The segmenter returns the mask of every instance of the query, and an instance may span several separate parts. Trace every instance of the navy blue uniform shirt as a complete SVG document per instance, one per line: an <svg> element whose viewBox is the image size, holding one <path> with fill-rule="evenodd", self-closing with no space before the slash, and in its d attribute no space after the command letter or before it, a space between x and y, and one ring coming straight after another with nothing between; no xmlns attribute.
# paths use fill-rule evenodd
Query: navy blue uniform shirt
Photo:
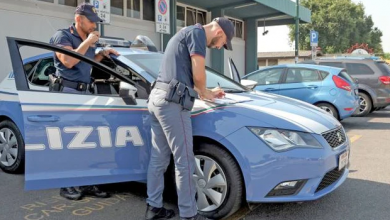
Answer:
<svg viewBox="0 0 390 220"><path fill-rule="evenodd" d="M182 29L171 38L166 48L163 58L162 63L160 67L159 74L157 81L162 82L169 83L173 78L183 83L192 88L194 87L192 68L191 60L191 56L195 55L206 56L206 47L207 43L205 31L201 24L197 24Z"/></svg>
<svg viewBox="0 0 390 220"><path fill-rule="evenodd" d="M70 69L64 66L55 54L54 57L54 64L57 69L56 75L64 78L71 81L77 82L90 83L91 79L90 74L92 66L91 65L81 61L74 66ZM74 25L74 24L67 29L63 29L59 30L54 34L50 40L50 44L53 44L61 47L65 46L69 46L76 50L79 47L83 40L81 38L78 34ZM86 56L94 60L95 54L95 48L89 47L85 55Z"/></svg>

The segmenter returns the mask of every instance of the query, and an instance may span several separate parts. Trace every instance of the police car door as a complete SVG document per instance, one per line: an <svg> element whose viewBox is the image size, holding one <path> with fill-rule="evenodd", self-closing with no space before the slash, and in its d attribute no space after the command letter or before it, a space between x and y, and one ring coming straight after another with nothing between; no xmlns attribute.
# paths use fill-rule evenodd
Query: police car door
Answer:
<svg viewBox="0 0 390 220"><path fill-rule="evenodd" d="M44 43L7 37L7 39L19 98L23 115L24 127L19 129L24 133L26 164L25 169L26 189L39 189L130 181L145 180L149 156L149 144L147 134L150 130L147 123L148 114L146 107L146 100L135 100L130 96L128 91L132 89L132 81L118 74L106 66L73 52ZM35 90L30 87L23 68L22 55L26 47L28 56L35 52L57 51L74 57L90 64L95 68L113 75L122 81L119 95L79 94L72 94Z"/></svg>

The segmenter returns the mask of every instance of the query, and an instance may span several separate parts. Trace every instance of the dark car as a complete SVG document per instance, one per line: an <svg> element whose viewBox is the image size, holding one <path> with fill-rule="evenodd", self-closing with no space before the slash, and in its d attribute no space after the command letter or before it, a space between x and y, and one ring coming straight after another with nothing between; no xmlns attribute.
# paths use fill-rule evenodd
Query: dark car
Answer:
<svg viewBox="0 0 390 220"><path fill-rule="evenodd" d="M302 62L305 63L316 64L336 67L345 68L350 75L358 81L359 97L359 107L353 115L361 117L365 116L371 112L385 108L390 104L390 67L385 62L371 58L357 57L337 57L335 58L323 58Z"/></svg>

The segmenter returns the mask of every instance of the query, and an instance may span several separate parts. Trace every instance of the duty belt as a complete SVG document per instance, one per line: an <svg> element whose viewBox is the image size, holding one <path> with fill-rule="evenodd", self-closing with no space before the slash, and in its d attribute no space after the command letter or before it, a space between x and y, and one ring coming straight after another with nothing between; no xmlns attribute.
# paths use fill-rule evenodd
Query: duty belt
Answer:
<svg viewBox="0 0 390 220"><path fill-rule="evenodd" d="M85 91L90 88L90 84L85 83L81 82L76 82L67 80L63 78L62 79L62 85L63 87L67 87L78 90L79 91Z"/></svg>

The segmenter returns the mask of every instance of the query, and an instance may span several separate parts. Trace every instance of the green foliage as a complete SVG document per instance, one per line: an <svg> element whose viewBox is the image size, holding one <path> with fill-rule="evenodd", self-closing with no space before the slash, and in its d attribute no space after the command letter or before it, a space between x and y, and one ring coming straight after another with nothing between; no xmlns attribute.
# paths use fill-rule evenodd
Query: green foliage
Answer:
<svg viewBox="0 0 390 220"><path fill-rule="evenodd" d="M384 53L383 58L387 60L390 60L390 53Z"/></svg>
<svg viewBox="0 0 390 220"><path fill-rule="evenodd" d="M357 4L349 0L301 0L299 4L311 10L312 14L311 16L312 22L311 24L301 24L299 27L299 49L304 50L310 50L310 45L309 32L314 29L319 32L319 45L322 49L324 53L343 53L354 44L368 43L369 48L373 48L375 53L383 53L383 49L381 43L381 39L382 33L379 29L375 27L371 16L366 16L364 12L365 9L362 3ZM289 25L290 30L289 37L291 41L295 40L295 25Z"/></svg>

